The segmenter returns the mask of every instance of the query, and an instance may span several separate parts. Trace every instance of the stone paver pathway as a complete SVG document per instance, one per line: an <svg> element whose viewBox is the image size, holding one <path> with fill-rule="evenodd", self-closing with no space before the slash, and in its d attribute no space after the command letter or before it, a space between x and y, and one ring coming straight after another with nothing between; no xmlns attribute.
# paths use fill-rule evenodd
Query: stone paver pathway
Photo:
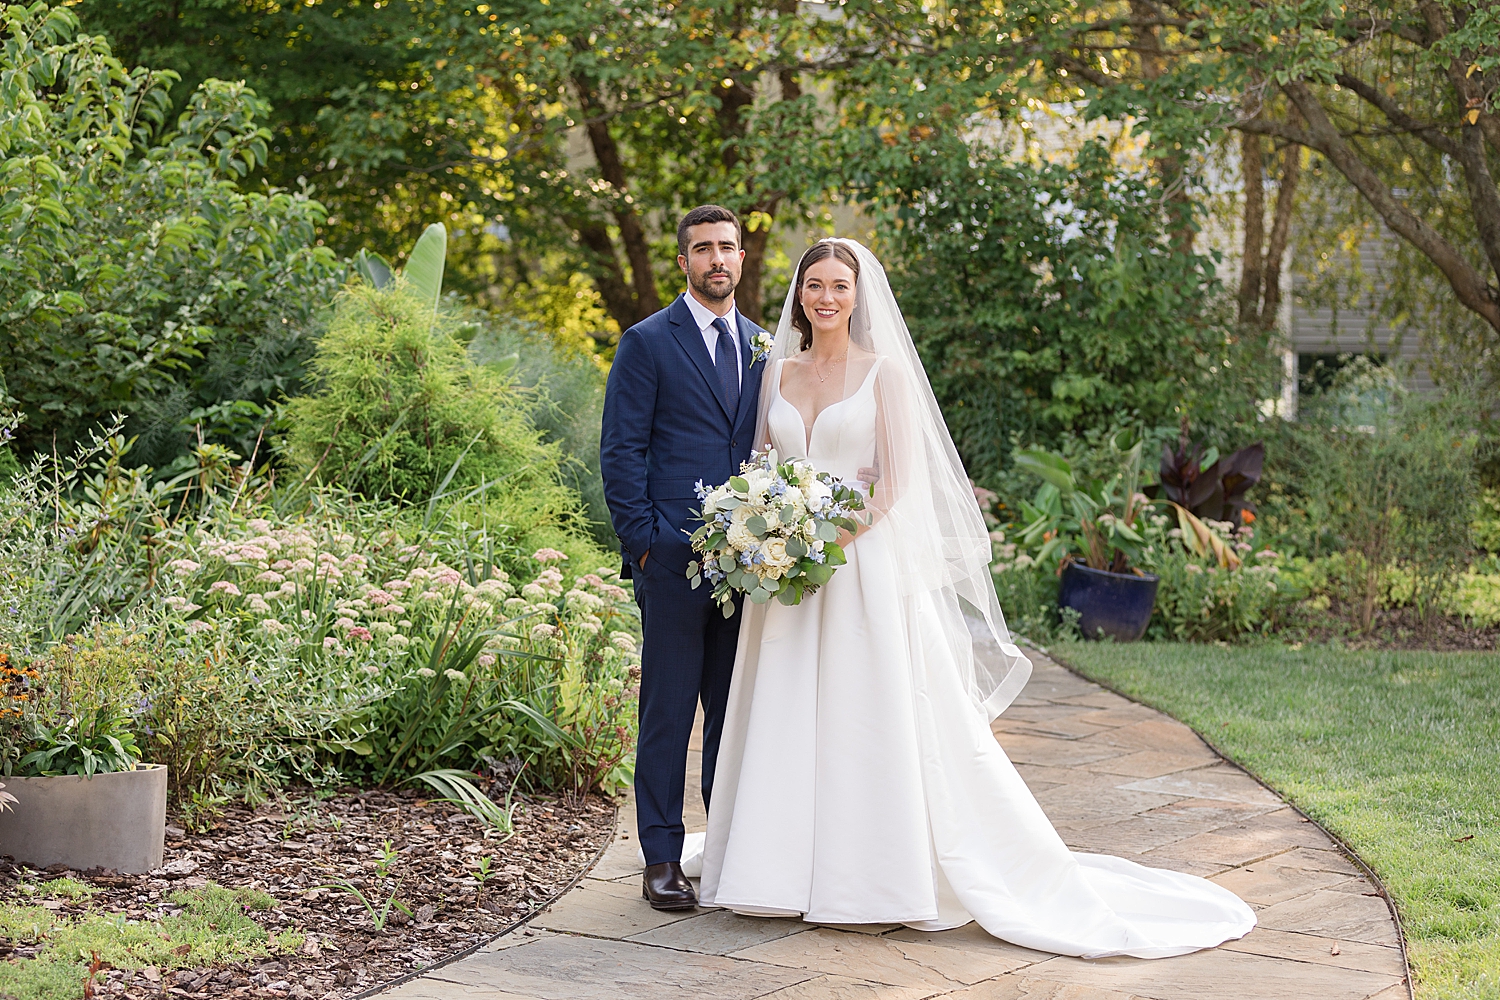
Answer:
<svg viewBox="0 0 1500 1000"><path fill-rule="evenodd" d="M1021 1000L1404 1000L1408 995L1397 933L1383 898L1326 836L1239 769L1224 762L1185 726L1096 686L1036 654L1034 674L1022 697L996 722L996 735L1069 846L1210 877L1254 905L1260 925L1244 939L1207 952L1153 962L1124 958L1089 961L1034 952L992 939L976 926L935 934L888 926L820 927L793 920L750 919L716 909L673 914L653 912L641 898L632 806L623 807L615 841L586 880L528 926L477 953L382 995L390 1000L847 1000ZM689 830L705 828L694 765L688 777Z"/></svg>

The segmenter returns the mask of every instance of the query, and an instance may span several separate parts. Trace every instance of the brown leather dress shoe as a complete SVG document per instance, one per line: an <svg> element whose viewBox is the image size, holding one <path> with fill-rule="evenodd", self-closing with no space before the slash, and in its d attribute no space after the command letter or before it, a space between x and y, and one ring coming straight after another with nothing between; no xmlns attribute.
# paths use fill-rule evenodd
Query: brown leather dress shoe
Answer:
<svg viewBox="0 0 1500 1000"><path fill-rule="evenodd" d="M654 909L668 911L694 909L697 905L696 894L679 862L667 862L647 866L643 878L643 896Z"/></svg>

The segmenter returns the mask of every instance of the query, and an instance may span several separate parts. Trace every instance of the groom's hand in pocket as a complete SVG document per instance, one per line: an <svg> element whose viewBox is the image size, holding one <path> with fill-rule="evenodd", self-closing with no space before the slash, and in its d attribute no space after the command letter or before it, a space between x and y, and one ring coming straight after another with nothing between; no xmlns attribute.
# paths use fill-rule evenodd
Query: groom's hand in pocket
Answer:
<svg viewBox="0 0 1500 1000"><path fill-rule="evenodd" d="M647 558L649 557L650 549L648 549L644 555L640 558L639 563L639 567L644 570L646 563Z"/></svg>

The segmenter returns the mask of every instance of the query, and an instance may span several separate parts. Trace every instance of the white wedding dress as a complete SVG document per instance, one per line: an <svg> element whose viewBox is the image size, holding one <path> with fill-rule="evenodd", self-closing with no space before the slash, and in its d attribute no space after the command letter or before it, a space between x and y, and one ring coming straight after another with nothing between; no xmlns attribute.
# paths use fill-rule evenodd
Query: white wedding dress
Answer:
<svg viewBox="0 0 1500 1000"><path fill-rule="evenodd" d="M848 561L819 592L796 606L745 604L704 849L702 902L757 916L798 916L817 923L895 923L936 931L976 921L993 936L1036 950L1090 957L1120 955L1154 958L1183 954L1243 936L1256 924L1251 909L1228 890L1200 878L1067 849L995 739L983 710L962 687L936 605L900 587L892 540L899 520L887 516L847 546ZM820 469L851 481L876 459L877 378L883 357L849 396L819 413L809 435L799 411L780 395L781 361L767 371L769 441L784 458L807 458Z"/></svg>

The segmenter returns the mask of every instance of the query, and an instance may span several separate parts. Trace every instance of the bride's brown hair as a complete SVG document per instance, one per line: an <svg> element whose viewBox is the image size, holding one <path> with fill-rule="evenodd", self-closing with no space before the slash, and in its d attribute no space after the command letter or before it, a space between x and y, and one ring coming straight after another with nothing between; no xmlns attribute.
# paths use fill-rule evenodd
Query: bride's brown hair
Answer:
<svg viewBox="0 0 1500 1000"><path fill-rule="evenodd" d="M857 284L860 272L860 264L854 252L840 242L824 241L813 245L804 254L799 264L795 280L796 296L794 294L790 326L801 334L801 351L808 351L812 345L812 332L811 325L800 301L800 294L807 269L813 264L831 257L837 259L852 270Z"/></svg>

